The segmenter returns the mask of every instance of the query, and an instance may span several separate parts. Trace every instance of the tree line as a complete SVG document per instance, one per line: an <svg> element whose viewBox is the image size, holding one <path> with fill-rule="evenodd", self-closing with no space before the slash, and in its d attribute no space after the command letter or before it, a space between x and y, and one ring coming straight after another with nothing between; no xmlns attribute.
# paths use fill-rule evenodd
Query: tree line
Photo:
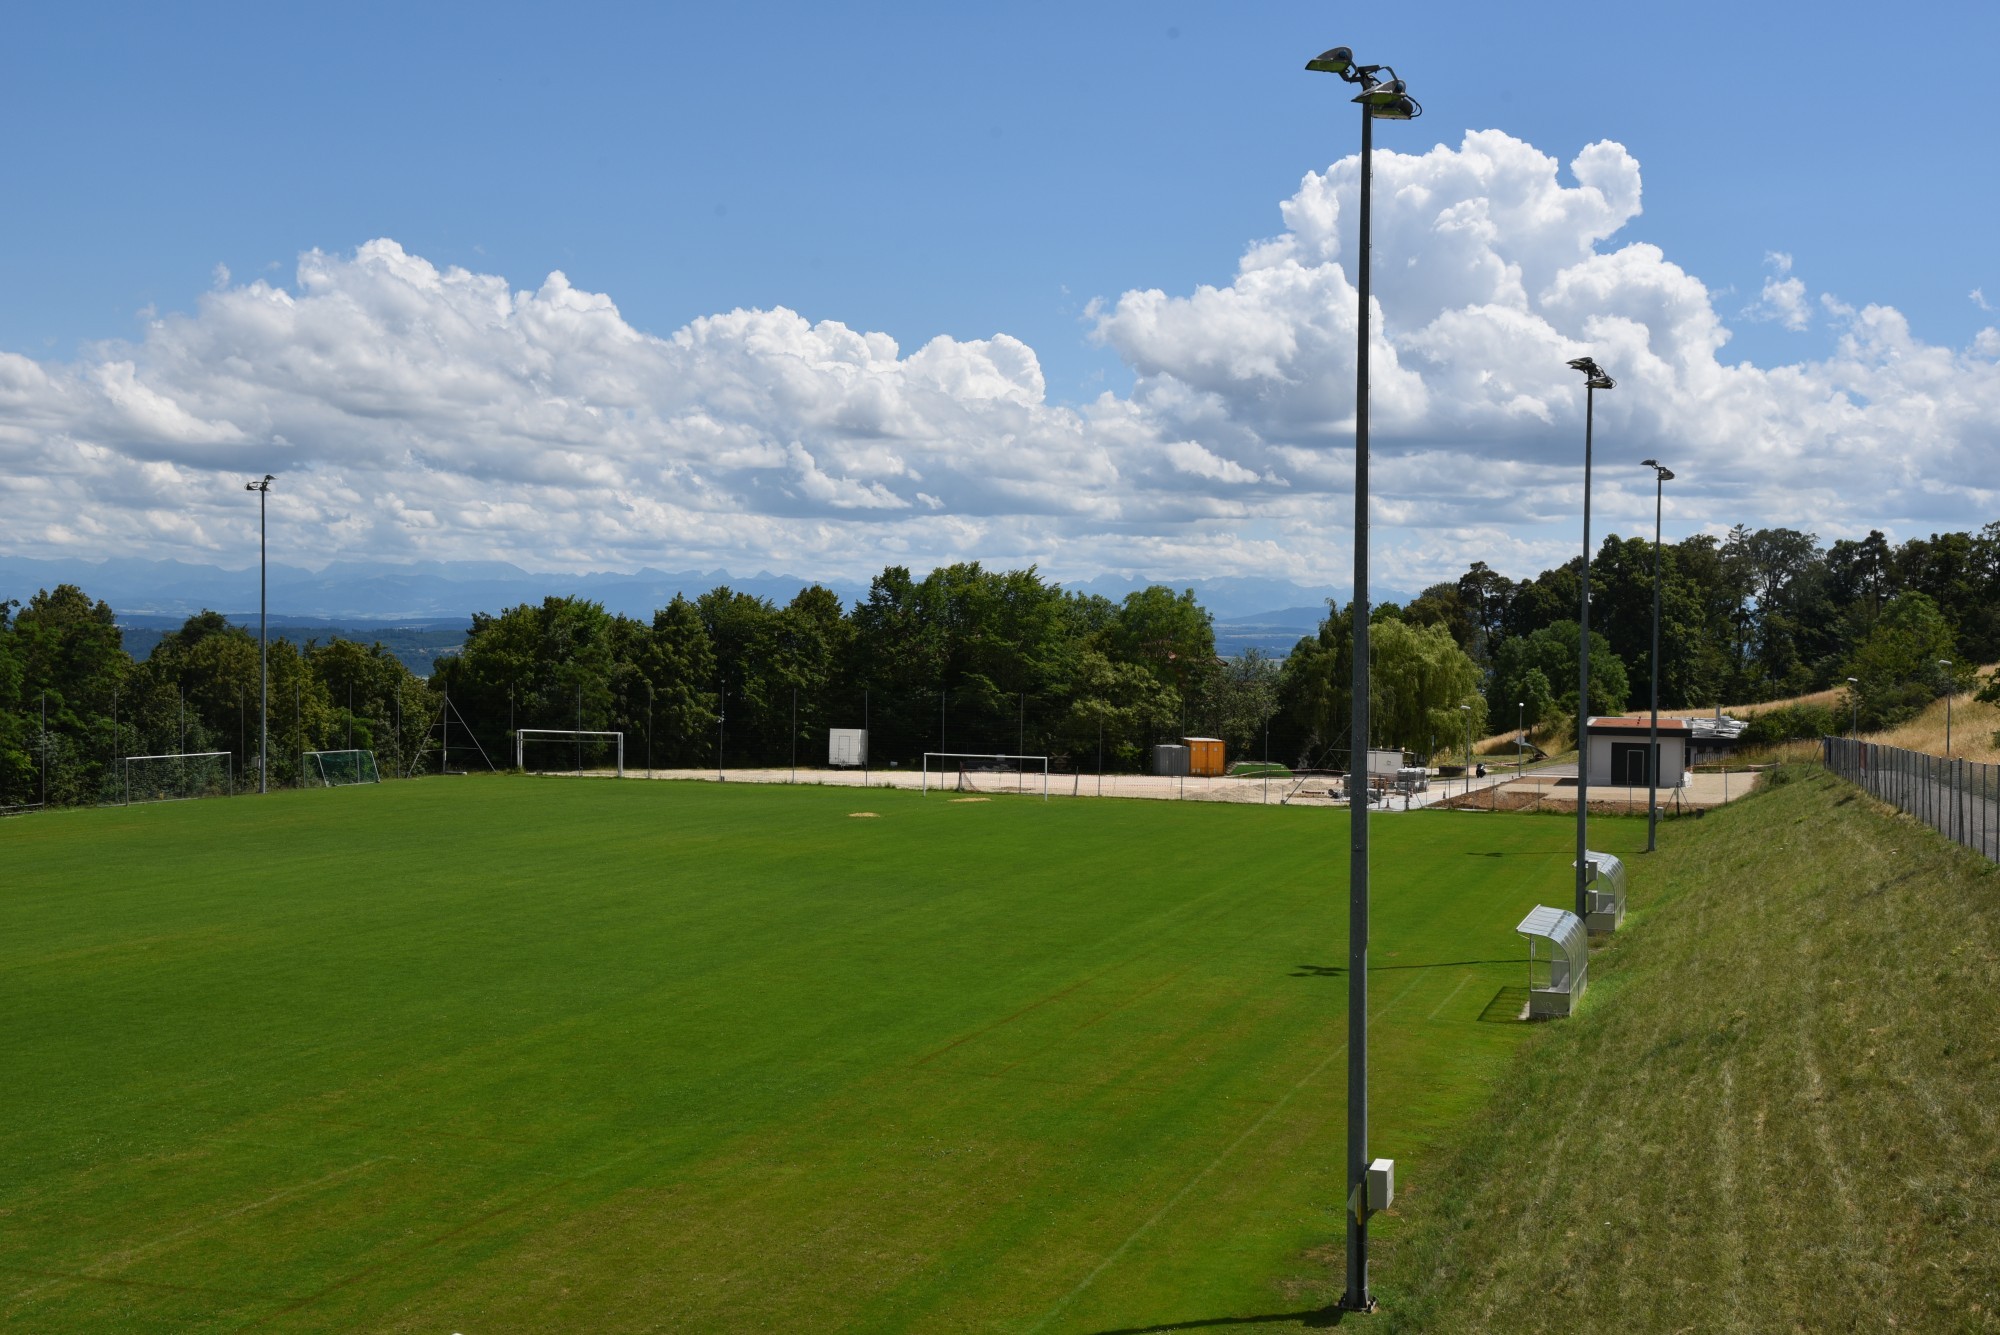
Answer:
<svg viewBox="0 0 2000 1335"><path fill-rule="evenodd" d="M419 679L379 643L269 642L270 783L293 785L306 773L305 753L351 747L374 751L383 776L511 765L517 729L622 731L628 766L824 765L829 729L867 726L875 765L918 763L924 750L1052 755L1060 765L1137 769L1152 744L1200 731L1225 737L1238 754L1249 753L1277 708L1278 662L1255 652L1227 662L1216 655L1213 619L1190 592L1152 585L1118 601L1066 591L1030 569L1002 572L963 562L916 577L900 566L884 570L851 610L825 587L811 586L783 605L725 587L673 601L646 620L612 613L594 601L563 596L473 616L463 647ZM112 608L70 585L0 606L0 806L118 801L124 756L225 752L240 786L255 786L260 666L256 636L210 611L192 617L139 662L124 651Z"/></svg>
<svg viewBox="0 0 2000 1335"><path fill-rule="evenodd" d="M1352 609L1337 607L1281 661L1256 652L1218 657L1212 617L1190 591L1154 585L1117 600L1068 591L1030 569L997 572L974 562L938 567L919 579L903 566L884 569L853 608L819 585L783 604L723 587L634 619L582 598L554 597L473 617L463 648L419 679L378 642L269 642L270 782L300 782L307 751L371 749L384 776L510 763L519 728L623 731L629 766L824 765L829 729L867 726L874 765L916 764L924 751L1049 755L1060 769L1141 769L1151 745L1193 734L1223 737L1232 756L1338 768L1349 745ZM1691 537L1661 548L1661 700L1676 711L1777 698L1852 682L1849 699L1864 729L1894 725L2000 656L2000 525L1890 545L1880 532L1822 547L1813 534L1778 528ZM1580 706L1606 714L1644 703L1651 668L1654 552L1650 540L1611 535L1592 559L1591 700L1576 699L1581 559L1516 581L1477 561L1459 578L1371 610L1373 744L1451 755L1466 739L1515 725L1571 727ZM193 616L138 662L125 652L112 608L69 584L0 606L0 806L116 801L125 755L226 752L240 785L254 786L260 676L256 637L212 611ZM1827 717L1803 714L1778 724L1799 731L1831 730Z"/></svg>
<svg viewBox="0 0 2000 1335"><path fill-rule="evenodd" d="M1973 533L1943 533L1891 545L1880 531L1822 546L1814 534L1786 528L1734 528L1725 536L1697 535L1660 547L1660 699L1664 708L1693 710L1791 697L1832 687L1843 688L1863 730L1880 729L1910 718L1945 691L1971 688L1977 666L2000 659L2000 522ZM1489 708L1499 727L1524 714L1529 725L1573 720L1579 708L1576 686L1581 557L1517 582L1476 561L1455 581L1433 585L1395 614L1417 624L1442 626L1482 669ZM1650 538L1607 537L1591 561L1591 713L1611 713L1647 703L1653 667L1654 545ZM1987 682L1988 698L2000 698L2000 687ZM1809 730L1824 720L1801 717Z"/></svg>

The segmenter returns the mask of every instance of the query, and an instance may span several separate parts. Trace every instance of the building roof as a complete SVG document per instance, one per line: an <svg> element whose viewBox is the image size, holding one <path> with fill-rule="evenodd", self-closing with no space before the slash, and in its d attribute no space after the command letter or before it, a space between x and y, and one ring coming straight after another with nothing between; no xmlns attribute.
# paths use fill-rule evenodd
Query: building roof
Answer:
<svg viewBox="0 0 2000 1335"><path fill-rule="evenodd" d="M1652 725L1650 715L1596 716L1588 720L1587 730L1592 733L1641 733L1650 733ZM1659 718L1659 733L1669 736L1691 736L1695 731L1692 721L1684 717L1669 717L1664 715Z"/></svg>

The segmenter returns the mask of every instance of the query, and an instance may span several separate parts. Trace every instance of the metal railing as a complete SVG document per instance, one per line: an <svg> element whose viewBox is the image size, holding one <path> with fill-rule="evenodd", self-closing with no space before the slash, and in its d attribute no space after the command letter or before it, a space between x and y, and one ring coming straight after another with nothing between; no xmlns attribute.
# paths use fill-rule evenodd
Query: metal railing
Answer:
<svg viewBox="0 0 2000 1335"><path fill-rule="evenodd" d="M1830 771L1925 823L1951 840L2000 862L2000 765L1972 762L1851 739L1828 737L1822 739L1824 763Z"/></svg>

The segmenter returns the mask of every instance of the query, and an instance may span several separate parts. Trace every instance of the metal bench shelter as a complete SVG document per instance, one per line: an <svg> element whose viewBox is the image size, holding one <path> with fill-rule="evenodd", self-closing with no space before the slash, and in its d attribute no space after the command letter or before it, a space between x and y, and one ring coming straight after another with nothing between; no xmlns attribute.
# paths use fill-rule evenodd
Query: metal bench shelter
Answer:
<svg viewBox="0 0 2000 1335"><path fill-rule="evenodd" d="M1585 990L1588 955L1588 935L1584 923L1570 911L1547 906L1537 906L1518 925L1516 931L1527 939L1529 950L1529 1019L1567 1016Z"/></svg>
<svg viewBox="0 0 2000 1335"><path fill-rule="evenodd" d="M1611 854L1586 850L1586 927L1592 935L1609 934L1621 926L1626 911L1627 877L1622 859Z"/></svg>

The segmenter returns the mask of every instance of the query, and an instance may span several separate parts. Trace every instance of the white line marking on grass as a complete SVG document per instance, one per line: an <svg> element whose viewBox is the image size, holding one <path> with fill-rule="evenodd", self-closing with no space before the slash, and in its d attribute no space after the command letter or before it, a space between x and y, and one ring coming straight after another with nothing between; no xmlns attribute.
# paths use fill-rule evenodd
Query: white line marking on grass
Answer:
<svg viewBox="0 0 2000 1335"><path fill-rule="evenodd" d="M1462 977L1457 985L1433 1010L1425 1019L1434 1020L1437 1016L1456 996L1471 980L1472 974L1467 974Z"/></svg>
<svg viewBox="0 0 2000 1335"><path fill-rule="evenodd" d="M145 1256L230 1219L255 1212L362 1172L385 1160L385 1156L379 1156L334 1171L319 1178L282 1189L263 1198L228 1210L147 1242L110 1253L68 1275L16 1292L15 1299L23 1299L60 1284L76 1282L79 1278L96 1278L105 1273L124 1268Z"/></svg>
<svg viewBox="0 0 2000 1335"><path fill-rule="evenodd" d="M1100 1262L1075 1288L1052 1308L1027 1332L1034 1335L1058 1317L1141 1238L1285 1106L1296 1093L1314 1080L1337 1058L1348 1050L1343 1042L1289 1089L1268 1109ZM1381 1007L1371 1009L1368 1021L1369 1026L1408 995L1430 970L1427 965L1390 1001Z"/></svg>

